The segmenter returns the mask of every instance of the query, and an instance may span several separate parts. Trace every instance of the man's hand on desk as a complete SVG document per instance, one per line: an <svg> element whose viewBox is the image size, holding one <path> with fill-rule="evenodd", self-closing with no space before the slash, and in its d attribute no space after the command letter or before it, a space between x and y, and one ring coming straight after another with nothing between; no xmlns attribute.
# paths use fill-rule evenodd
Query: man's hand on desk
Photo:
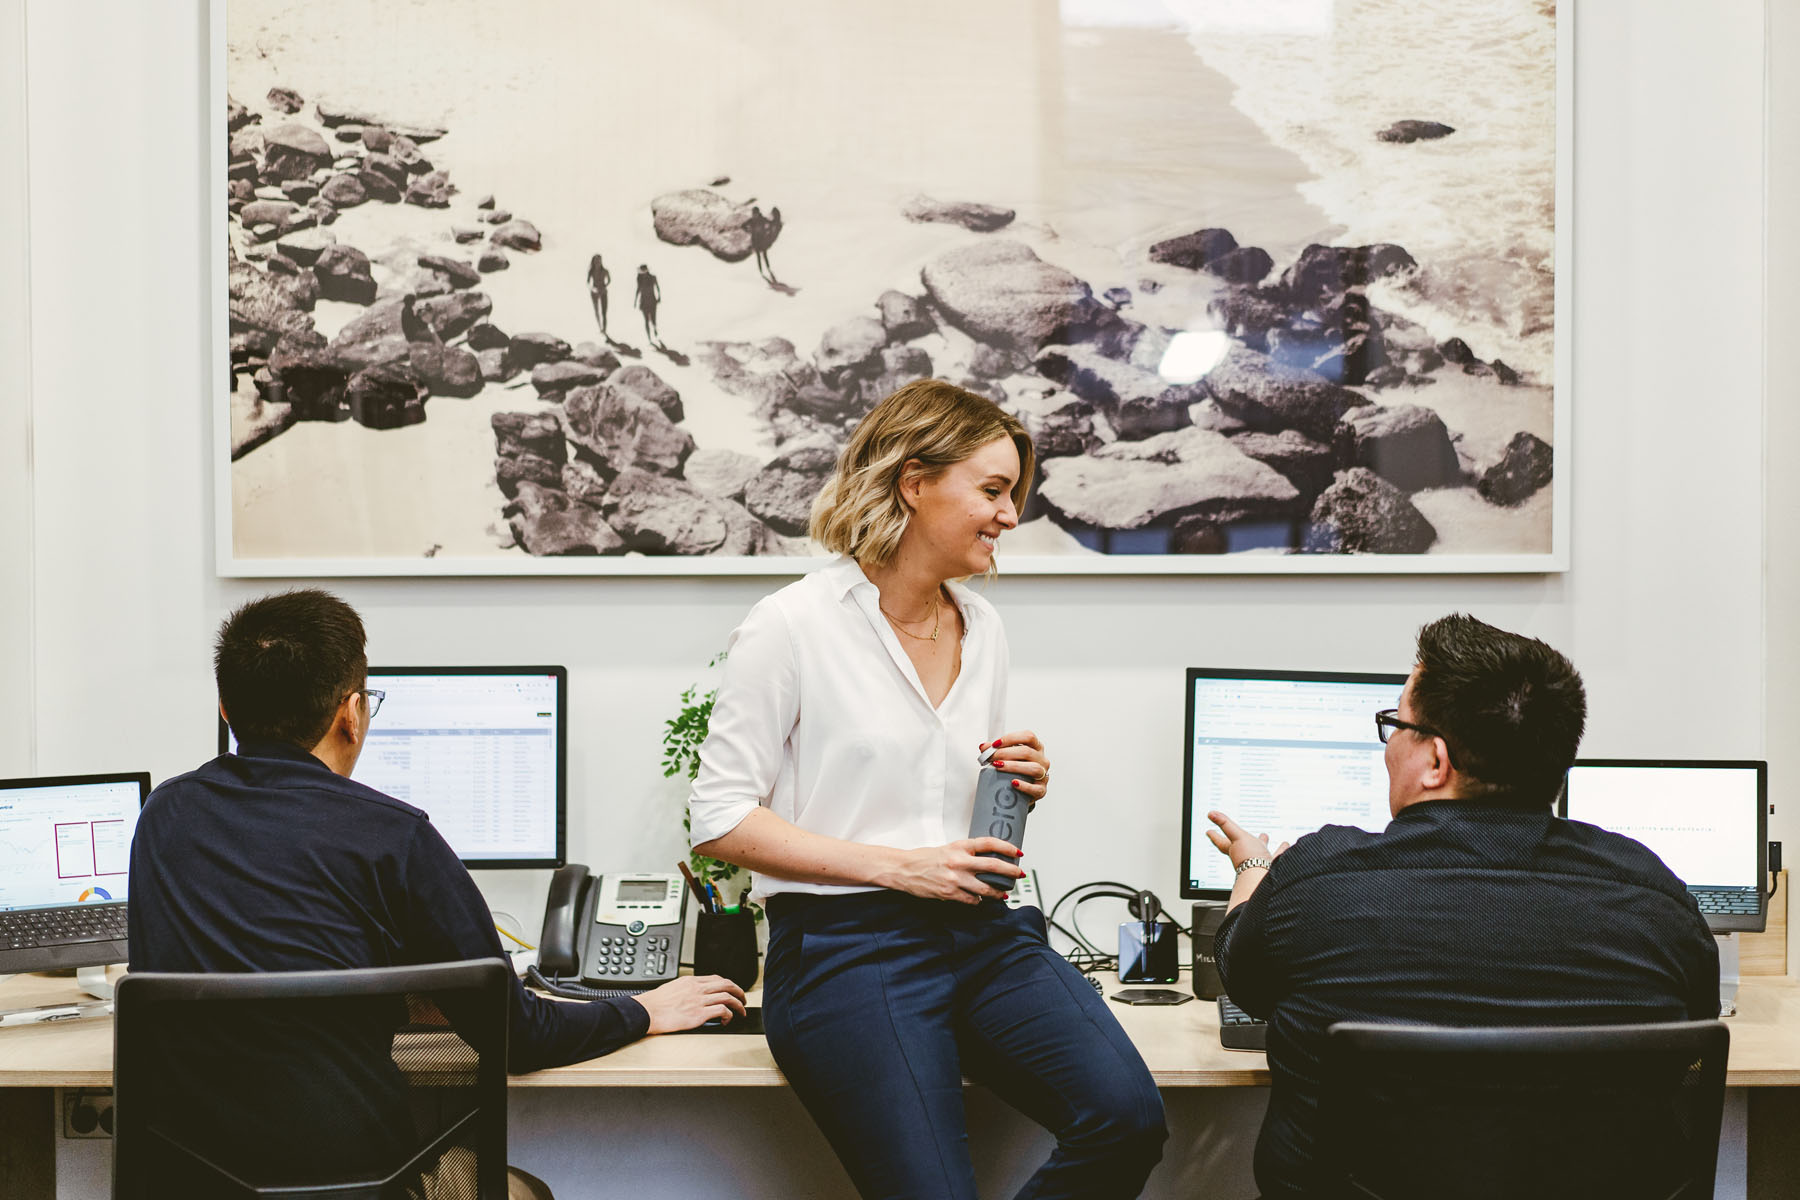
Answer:
<svg viewBox="0 0 1800 1200"><path fill-rule="evenodd" d="M720 976L683 976L634 997L649 1012L650 1020L648 1031L651 1035L693 1029L716 1017L727 1023L746 1012L744 992L737 984Z"/></svg>

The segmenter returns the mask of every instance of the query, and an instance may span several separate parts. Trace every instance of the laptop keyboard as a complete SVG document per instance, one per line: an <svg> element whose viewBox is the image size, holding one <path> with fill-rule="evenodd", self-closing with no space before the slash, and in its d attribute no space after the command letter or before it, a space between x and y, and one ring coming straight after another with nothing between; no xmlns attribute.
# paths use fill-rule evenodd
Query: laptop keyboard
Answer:
<svg viewBox="0 0 1800 1200"><path fill-rule="evenodd" d="M1760 900L1753 890L1732 890L1726 891L1692 891L1702 914L1735 915L1757 915L1761 910Z"/></svg>
<svg viewBox="0 0 1800 1200"><path fill-rule="evenodd" d="M127 904L87 904L0 912L0 950L15 949L122 940L127 937Z"/></svg>
<svg viewBox="0 0 1800 1200"><path fill-rule="evenodd" d="M1266 1046L1267 1026L1265 1022L1251 1016L1225 996L1218 996L1217 1001L1220 1024L1221 1045L1227 1049L1264 1051Z"/></svg>

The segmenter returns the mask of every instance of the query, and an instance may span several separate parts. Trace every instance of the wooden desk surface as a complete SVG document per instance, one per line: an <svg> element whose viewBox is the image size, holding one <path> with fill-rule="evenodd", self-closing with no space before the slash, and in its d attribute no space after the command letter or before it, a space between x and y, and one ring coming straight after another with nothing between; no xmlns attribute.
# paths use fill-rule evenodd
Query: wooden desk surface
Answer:
<svg viewBox="0 0 1800 1200"><path fill-rule="evenodd" d="M716 1034L649 1037L601 1059L512 1078L513 1087L684 1086L781 1086L785 1084L761 1036ZM1219 1045L1216 1004L1195 1000L1175 1007L1114 1007L1123 1027L1142 1053L1159 1087L1267 1086L1270 1077L1262 1054L1225 1050ZM1800 984L1783 977L1746 979L1739 992L1739 1014L1727 1020L1732 1040L1727 1079L1728 1087L1800 1086ZM112 1018L98 1017L0 1029L0 1087L53 1086L109 1086L112 1081ZM74 1001L77 994L72 979L22 975L0 984L0 1010Z"/></svg>
<svg viewBox="0 0 1800 1200"><path fill-rule="evenodd" d="M600 1059L511 1079L513 1087L600 1086L785 1086L762 1036L720 1034L651 1037ZM1194 1000L1174 1007L1113 1006L1122 1025L1145 1058L1159 1086L1267 1086L1270 1077L1262 1053L1224 1050L1219 1043L1217 1009L1214 1002ZM1120 986L1108 976L1108 994ZM760 1003L760 995L752 993L751 1004Z"/></svg>

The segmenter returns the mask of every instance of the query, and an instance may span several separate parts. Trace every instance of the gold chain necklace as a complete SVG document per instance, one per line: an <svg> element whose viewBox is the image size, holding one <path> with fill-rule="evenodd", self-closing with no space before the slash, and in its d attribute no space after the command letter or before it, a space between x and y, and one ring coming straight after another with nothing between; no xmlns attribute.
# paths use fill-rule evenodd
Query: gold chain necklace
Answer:
<svg viewBox="0 0 1800 1200"><path fill-rule="evenodd" d="M929 635L916 634L905 628L901 620L878 603L878 608L897 631L916 640L937 642L941 625L941 609L938 597L934 594L932 605L933 626Z"/></svg>

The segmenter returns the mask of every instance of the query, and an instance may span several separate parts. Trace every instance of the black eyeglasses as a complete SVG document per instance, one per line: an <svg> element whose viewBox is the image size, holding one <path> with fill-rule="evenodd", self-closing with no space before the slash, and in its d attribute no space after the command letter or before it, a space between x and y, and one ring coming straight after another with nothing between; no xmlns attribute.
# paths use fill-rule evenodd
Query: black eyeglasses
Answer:
<svg viewBox="0 0 1800 1200"><path fill-rule="evenodd" d="M1448 739L1441 733L1429 727L1400 719L1398 715L1398 709L1379 710L1374 716L1379 741L1386 745L1393 729L1406 729L1425 737L1442 738L1446 744L1446 752L1448 757ZM1451 765L1455 766L1452 758Z"/></svg>
<svg viewBox="0 0 1800 1200"><path fill-rule="evenodd" d="M385 698L385 691L377 689L366 689L358 689L368 699L369 715L371 721L378 712Z"/></svg>

